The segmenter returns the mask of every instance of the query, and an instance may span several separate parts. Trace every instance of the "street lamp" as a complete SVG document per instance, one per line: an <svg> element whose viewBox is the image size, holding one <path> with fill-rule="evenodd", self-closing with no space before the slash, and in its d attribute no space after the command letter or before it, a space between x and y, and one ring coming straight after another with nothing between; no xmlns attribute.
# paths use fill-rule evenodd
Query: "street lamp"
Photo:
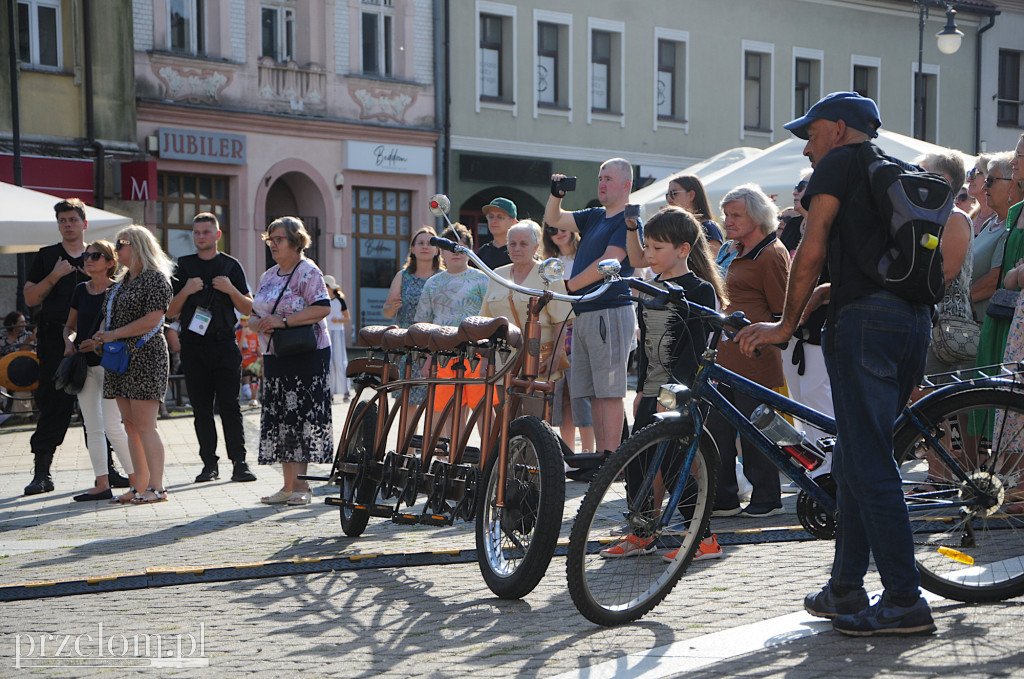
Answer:
<svg viewBox="0 0 1024 679"><path fill-rule="evenodd" d="M952 5L940 0L913 0L919 6L919 39L917 73L915 87L915 122L916 132L922 140L925 134L925 126L923 64L923 39L925 23L929 15L929 6L946 7L946 24L942 30L936 34L938 51L948 55L956 53L960 47L964 33L957 28L955 21L956 11Z"/></svg>

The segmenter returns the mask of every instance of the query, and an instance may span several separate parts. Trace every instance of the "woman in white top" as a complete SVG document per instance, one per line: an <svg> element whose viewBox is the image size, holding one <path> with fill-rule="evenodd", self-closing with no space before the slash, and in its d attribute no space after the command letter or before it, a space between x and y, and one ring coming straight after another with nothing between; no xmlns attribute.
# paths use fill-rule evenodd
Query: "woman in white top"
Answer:
<svg viewBox="0 0 1024 679"><path fill-rule="evenodd" d="M327 324L331 341L331 367L330 382L332 395L343 394L343 402L350 402L349 383L347 376L346 324L351 322L350 312L344 296L334 277L326 274L323 278L327 287L330 299L331 311L327 319Z"/></svg>

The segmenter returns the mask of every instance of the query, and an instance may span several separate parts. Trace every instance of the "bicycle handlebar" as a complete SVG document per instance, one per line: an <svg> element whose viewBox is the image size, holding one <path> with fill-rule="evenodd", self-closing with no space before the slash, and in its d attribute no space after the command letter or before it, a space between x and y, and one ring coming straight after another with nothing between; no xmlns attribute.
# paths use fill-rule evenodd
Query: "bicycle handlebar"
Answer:
<svg viewBox="0 0 1024 679"><path fill-rule="evenodd" d="M590 293L582 296L564 295L557 293L529 288L519 285L498 275L470 249L462 245L441 237L431 237L429 244L454 254L464 254L473 262L490 278L507 288L534 297L539 297L548 292L553 299L573 303L582 303L591 301L599 297L606 292L613 282L620 279L613 277L609 278L598 288Z"/></svg>

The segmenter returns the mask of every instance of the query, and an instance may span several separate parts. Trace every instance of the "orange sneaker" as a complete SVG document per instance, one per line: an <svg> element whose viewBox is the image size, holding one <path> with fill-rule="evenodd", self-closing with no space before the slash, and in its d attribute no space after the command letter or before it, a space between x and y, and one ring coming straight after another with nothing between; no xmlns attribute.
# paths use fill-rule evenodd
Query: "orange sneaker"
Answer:
<svg viewBox="0 0 1024 679"><path fill-rule="evenodd" d="M617 544L600 552L600 556L604 558L618 558L651 554L657 550L653 538L641 538L631 534L623 539Z"/></svg>
<svg viewBox="0 0 1024 679"><path fill-rule="evenodd" d="M700 543L696 552L693 557L693 561L704 560L710 560L720 558L723 553L721 548L717 540L717 535L713 534L711 537L704 540ZM674 561L678 553L678 548L662 556L665 561L669 562Z"/></svg>

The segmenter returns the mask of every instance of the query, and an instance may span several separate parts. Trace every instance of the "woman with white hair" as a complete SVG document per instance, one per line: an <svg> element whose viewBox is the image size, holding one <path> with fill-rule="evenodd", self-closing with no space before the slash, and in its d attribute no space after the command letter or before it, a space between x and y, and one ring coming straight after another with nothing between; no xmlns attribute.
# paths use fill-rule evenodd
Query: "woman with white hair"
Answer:
<svg viewBox="0 0 1024 679"><path fill-rule="evenodd" d="M539 261L536 257L542 238L540 226L532 220L524 220L512 225L507 234L509 256L513 263L495 269L497 274L522 286L535 289L543 289L544 282L539 273ZM539 368L539 378L551 381L561 378L562 374L560 366L565 356L564 347L563 326L572 310L568 303L552 300L540 312L541 334L541 360ZM481 315L493 317L503 316L525 331L529 297L520 293L511 291L495 281L490 280L481 309ZM558 280L548 286L553 293L566 294L563 280Z"/></svg>
<svg viewBox="0 0 1024 679"><path fill-rule="evenodd" d="M730 241L721 249L731 255L725 277L729 303L722 311L726 314L741 310L751 322L770 322L780 317L784 307L790 260L789 253L776 237L777 206L756 184L745 184L732 189L721 201L726 234ZM714 515L760 517L782 513L780 481L776 468L765 456L747 441L743 441L743 472L753 487L750 504L743 510L740 506L735 468L737 430L713 410L706 423L718 446L723 464L719 481ZM719 345L718 364L767 388L778 389L784 385L780 350L774 346L763 348L758 356L747 358L739 349L739 345L728 340ZM722 392L740 412L749 417L760 401L722 387Z"/></svg>
<svg viewBox="0 0 1024 679"><path fill-rule="evenodd" d="M166 311L172 299L170 279L174 266L150 231L143 226L131 225L118 233L115 248L118 260L125 266L104 300L105 328L95 333L93 339L99 343L122 341L131 349L127 370L122 374L106 369L104 377L103 398L116 398L126 432L137 485L145 491L133 488L110 502L141 504L167 501L167 496L163 479L165 451L157 426L158 411L166 393L169 368L168 347L162 330Z"/></svg>

